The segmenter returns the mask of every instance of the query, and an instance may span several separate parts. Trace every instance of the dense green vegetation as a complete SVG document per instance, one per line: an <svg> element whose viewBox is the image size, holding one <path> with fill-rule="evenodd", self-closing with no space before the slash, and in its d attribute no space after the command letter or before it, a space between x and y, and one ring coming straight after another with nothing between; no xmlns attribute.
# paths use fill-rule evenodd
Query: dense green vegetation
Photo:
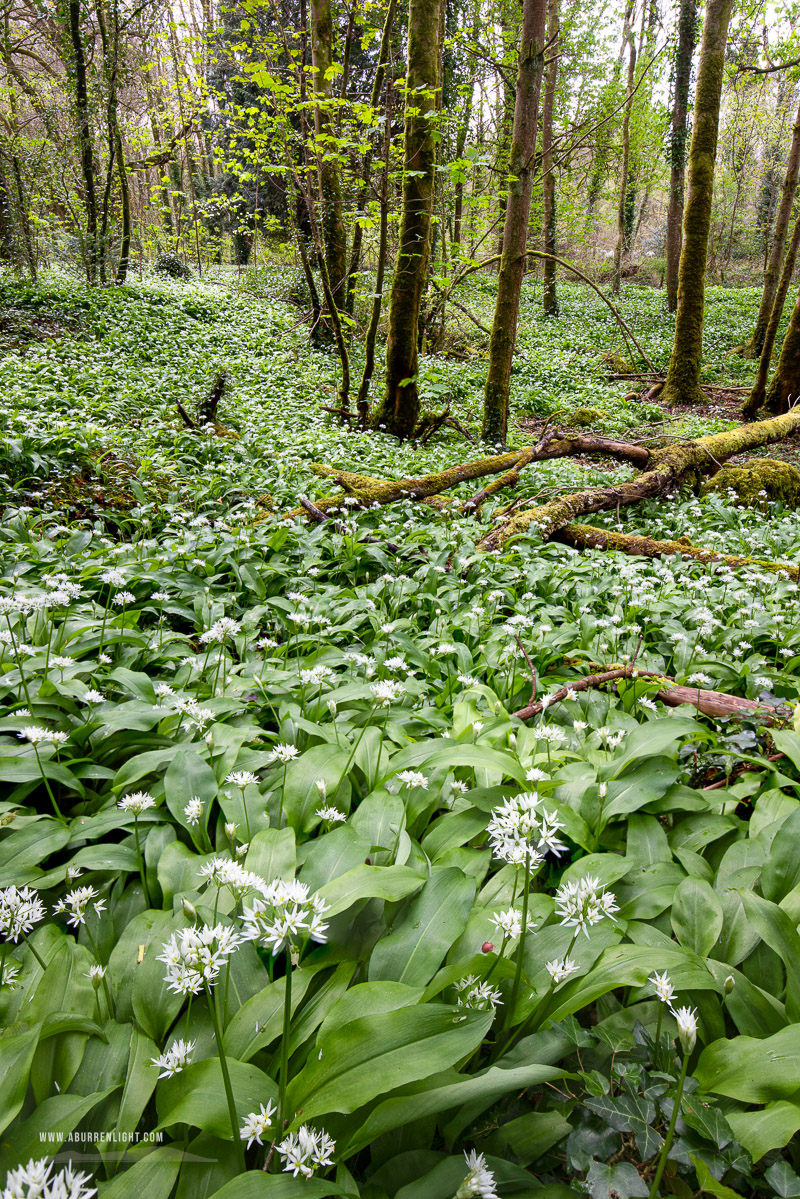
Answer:
<svg viewBox="0 0 800 1199"><path fill-rule="evenodd" d="M585 552L525 538L498 555L475 550L483 524L408 501L365 512L344 500L339 518L317 526L287 512L327 491L312 462L401 478L476 456L460 434L445 429L423 447L344 428L322 409L336 394L336 356L309 347L286 302L292 278L278 269L247 284L187 284L151 277L121 289L91 292L55 275L29 286L2 281L10 351L3 360L2 711L0 718L0 970L0 1173L23 1194L25 1162L58 1154L92 1176L62 1193L123 1197L360 1196L364 1199L448 1199L473 1195L633 1197L650 1193L787 1196L800 1194L794 1134L800 1126L800 872L800 738L790 721L800 688L799 585L777 573ZM625 353L614 318L587 288L561 287L562 319L542 318L528 279L513 384L512 443L531 440L521 421L593 406L604 430L663 440L729 427L723 415L671 414L626 399L603 357ZM770 560L797 562L797 517L772 503L754 510L686 492L630 511L624 527ZM643 670L780 707L779 727L664 707L657 678L576 693L525 723L512 715L536 692L541 700L584 673L634 660ZM479 332L465 323L458 355L423 358L420 390L433 407L447 400L468 430L479 427L483 380ZM708 294L707 379L747 384L755 366L727 355L753 324L757 290ZM629 475L628 466L565 460L528 467L519 496ZM648 354L662 366L672 337L656 291L629 288L620 305ZM215 428L193 433L183 423L222 367L230 378ZM492 310L491 283L469 289L471 311ZM46 320L61 336L36 340L32 324Z"/></svg>

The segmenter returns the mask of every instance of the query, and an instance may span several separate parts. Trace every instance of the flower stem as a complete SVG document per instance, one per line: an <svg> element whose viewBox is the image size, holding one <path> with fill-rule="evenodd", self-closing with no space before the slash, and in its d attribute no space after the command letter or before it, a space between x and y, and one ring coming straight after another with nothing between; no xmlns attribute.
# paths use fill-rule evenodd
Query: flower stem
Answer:
<svg viewBox="0 0 800 1199"><path fill-rule="evenodd" d="M506 1033L510 1032L520 988L522 975L528 918L530 880L529 876L530 860L530 848L526 852L523 881L523 895L522 922L519 945L518 944L516 967L509 1004L506 1015Z"/></svg>
<svg viewBox="0 0 800 1199"><path fill-rule="evenodd" d="M47 965L31 942L28 936L23 933L24 940L37 962L43 970L46 970Z"/></svg>
<svg viewBox="0 0 800 1199"><path fill-rule="evenodd" d="M664 1005L660 1003L659 1006L655 1038L654 1059L653 1064L656 1069L659 1069L660 1057L660 1047L663 1017Z"/></svg>
<svg viewBox="0 0 800 1199"><path fill-rule="evenodd" d="M666 1137L648 1199L655 1199L666 1164L667 1158L673 1141L675 1128L679 1112L688 1067L689 1053L684 1054L672 1115Z"/></svg>
<svg viewBox="0 0 800 1199"><path fill-rule="evenodd" d="M284 1005L281 1050L279 1085L278 1131L283 1132L285 1117L285 1098L288 1080L289 1041L291 1020L292 972L291 956L289 951L287 955L287 969L285 978Z"/></svg>
<svg viewBox="0 0 800 1199"><path fill-rule="evenodd" d="M33 748L41 776L57 817L61 821L66 823L65 819L60 810L43 768L38 749L34 742Z"/></svg>
<svg viewBox="0 0 800 1199"><path fill-rule="evenodd" d="M240 1133L228 1066L223 1046L223 1038L220 1017L215 999L210 987L205 987L211 1012L217 1049L226 1096L233 1137L236 1148L240 1172L244 1172L246 1168L244 1154L244 1148Z"/></svg>
<svg viewBox="0 0 800 1199"><path fill-rule="evenodd" d="M152 907L146 876L145 866L140 843L138 828L138 817L134 812L134 831L136 852L140 875L142 883L145 900L148 908Z"/></svg>

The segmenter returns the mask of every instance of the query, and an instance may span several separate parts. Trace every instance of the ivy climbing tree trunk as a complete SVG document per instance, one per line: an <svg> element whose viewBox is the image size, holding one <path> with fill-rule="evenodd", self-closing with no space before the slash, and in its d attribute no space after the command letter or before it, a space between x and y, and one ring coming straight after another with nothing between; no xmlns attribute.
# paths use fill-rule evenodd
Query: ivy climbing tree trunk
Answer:
<svg viewBox="0 0 800 1199"><path fill-rule="evenodd" d="M689 157L688 192L683 225L683 238L678 277L678 300L674 340L662 396L668 402L699 402L704 397L699 385L702 359L705 277L710 228L721 97L727 34L734 0L709 0L704 24L699 63L694 110L693 132Z"/></svg>
<svg viewBox="0 0 800 1199"><path fill-rule="evenodd" d="M619 295L621 284L622 258L627 249L629 223L628 217L630 171L630 118L635 86L635 72L637 55L635 33L627 13L624 34L628 41L628 65L626 99L623 113L622 134L622 162L620 176L617 215L617 238L614 254L614 267L612 281L612 294Z"/></svg>
<svg viewBox="0 0 800 1199"><path fill-rule="evenodd" d="M548 0L548 61L545 72L545 88L542 119L543 248L548 255L553 256L557 253L556 218L556 200L553 147L553 120L558 67L560 25L557 0ZM557 316L559 312L556 284L556 263L553 257L544 259L543 294L543 310L549 316Z"/></svg>
<svg viewBox="0 0 800 1199"><path fill-rule="evenodd" d="M421 302L428 266L438 133L436 115L438 110L437 93L440 86L440 48L442 0L410 0L409 14L404 137L404 162L401 225L390 300L386 361L386 387L382 402L373 416L373 424L404 440L412 435L420 413L418 385L418 328Z"/></svg>
<svg viewBox="0 0 800 1199"><path fill-rule="evenodd" d="M543 69L547 0L524 0L522 31L511 146L508 168L508 195L506 204L502 255L499 269L497 298L490 342L482 434L486 441L504 444L507 433L510 376L515 343L521 288L525 270L540 93Z"/></svg>
<svg viewBox="0 0 800 1199"><path fill-rule="evenodd" d="M669 147L670 172L666 243L666 286L668 312L676 312L678 300L678 272L682 240L682 226L684 207L684 183L688 129L689 98L692 63L696 40L697 12L697 0L681 0L678 22L677 44L674 63L675 77Z"/></svg>
<svg viewBox="0 0 800 1199"><path fill-rule="evenodd" d="M767 328L777 291L784 259L787 238L800 170L800 104L795 119L791 143L773 233L768 261L764 277L764 286L758 315L753 333L743 348L743 356L750 358L759 357L763 348Z"/></svg>
<svg viewBox="0 0 800 1199"><path fill-rule="evenodd" d="M66 0L66 28L68 32L69 58L69 70L72 80L77 121L78 140L86 217L85 261L87 281L90 285L96 284L102 274L101 249L98 236L98 210L96 188L96 171L91 126L86 61L81 26L81 9L80 0Z"/></svg>
<svg viewBox="0 0 800 1199"><path fill-rule="evenodd" d="M314 70L315 118L322 233L325 250L325 259L332 292L338 310L346 310L347 236L343 218L341 185L337 160L336 135L332 112L333 23L330 0L311 0L312 63Z"/></svg>
<svg viewBox="0 0 800 1199"><path fill-rule="evenodd" d="M772 355L785 302L789 290L800 243L800 214L795 223L784 261L781 275L765 334L757 377L752 390L743 408L743 416L747 419L752 419L764 402Z"/></svg>

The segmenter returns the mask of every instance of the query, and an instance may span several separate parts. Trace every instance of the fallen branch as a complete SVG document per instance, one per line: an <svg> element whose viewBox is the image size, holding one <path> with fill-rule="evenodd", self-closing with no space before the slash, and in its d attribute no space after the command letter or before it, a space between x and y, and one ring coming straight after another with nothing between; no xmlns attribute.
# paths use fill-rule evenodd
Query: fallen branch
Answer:
<svg viewBox="0 0 800 1199"><path fill-rule="evenodd" d="M628 678L660 681L666 685L655 694L655 699L671 707L691 704L698 712L709 717L720 718L732 716L758 716L762 723L769 725L783 721L790 715L791 709L787 706L771 709L756 701L734 696L722 692L678 685L673 678L655 672L642 670L631 665L612 669L579 678L546 697L544 701L532 702L512 714L522 721L531 719L546 709L576 693L600 687L610 682Z"/></svg>
<svg viewBox="0 0 800 1199"><path fill-rule="evenodd" d="M785 573L787 577L796 581L800 578L800 568L787 563L765 561L744 556L727 554L694 545L685 539L660 541L651 538L595 528L588 525L568 524L554 534L552 539L579 549L598 549L615 551L651 558L679 555L704 563L722 563L734 569L750 567L772 573Z"/></svg>

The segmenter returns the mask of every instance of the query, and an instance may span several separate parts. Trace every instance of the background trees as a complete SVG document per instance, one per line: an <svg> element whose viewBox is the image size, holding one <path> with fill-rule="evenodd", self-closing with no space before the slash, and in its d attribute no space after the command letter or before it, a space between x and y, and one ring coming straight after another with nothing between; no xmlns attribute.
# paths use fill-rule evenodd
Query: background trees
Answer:
<svg viewBox="0 0 800 1199"><path fill-rule="evenodd" d="M666 308L678 310L678 334L666 393L690 399L701 364L704 282L763 285L761 312L745 353L759 355L792 243L800 152L800 70L795 63L792 4L773 6L639 0L613 10L597 0L559 10L555 1L518 7L507 0L442 0L428 21L424 70L413 51L414 12L405 0L255 0L224 6L208 1L62 0L47 8L26 0L3 0L0 65L0 257L11 269L34 274L40 265L77 266L91 285L117 284L169 254L196 272L258 269L273 254L293 257L303 281L297 296L315 341L337 345L344 380L374 324L359 412L366 421L374 359L387 344L388 396L376 407L376 423L410 436L419 417L418 354L449 351L448 319L459 310L458 280L478 270L499 271L495 327L475 332L477 353L488 353L484 436L502 440L512 370L519 283L526 270L544 274L543 310L556 316L557 256L615 291L627 280L665 287ZM696 46L702 23L717 30L710 94ZM684 214L684 173L690 141L696 149ZM526 97L526 124L514 133L519 97ZM382 304L384 274L394 290L391 306ZM678 304L679 264L683 247L683 302ZM341 408L349 407L349 384L342 383ZM541 268L524 251L545 252Z"/></svg>

